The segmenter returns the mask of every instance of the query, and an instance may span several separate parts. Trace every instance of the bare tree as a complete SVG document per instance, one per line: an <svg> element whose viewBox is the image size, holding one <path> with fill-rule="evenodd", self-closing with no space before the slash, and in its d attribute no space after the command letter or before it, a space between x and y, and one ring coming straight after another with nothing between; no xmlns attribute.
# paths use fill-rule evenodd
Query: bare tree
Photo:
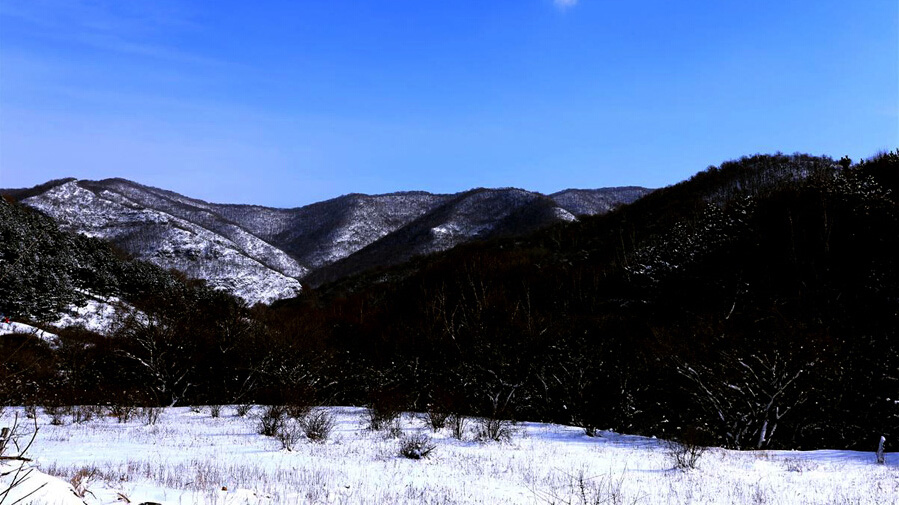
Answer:
<svg viewBox="0 0 899 505"><path fill-rule="evenodd" d="M759 449L769 446L781 419L807 399L807 392L800 386L800 381L816 363L812 362L796 363L788 359L781 352L759 350L743 356L736 352L722 353L716 364L691 365L684 362L678 363L677 370L691 385L688 392L700 407L723 427L726 445L739 449L753 446Z"/></svg>
<svg viewBox="0 0 899 505"><path fill-rule="evenodd" d="M144 371L147 377L147 386L159 402L173 406L181 400L192 385L190 381L195 365L188 350L191 345L190 336L185 334L184 327L177 315L167 314L162 309L151 313L131 311L121 321L115 333L118 337L127 339L131 345L123 348L120 352Z"/></svg>

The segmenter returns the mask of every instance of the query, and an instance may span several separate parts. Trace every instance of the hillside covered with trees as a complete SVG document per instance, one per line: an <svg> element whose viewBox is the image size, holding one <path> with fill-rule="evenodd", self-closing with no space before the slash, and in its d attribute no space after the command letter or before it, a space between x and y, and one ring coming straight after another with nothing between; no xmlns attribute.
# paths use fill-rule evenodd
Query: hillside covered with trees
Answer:
<svg viewBox="0 0 899 505"><path fill-rule="evenodd" d="M100 280L84 280L75 254L39 255L3 252L4 272L13 264L19 273L0 282L3 293L22 292L29 279L46 277L22 303L36 303L35 312L70 301L44 297L40 287L69 282L74 289L116 290L135 307L106 336L61 330L57 349L21 336L30 353L11 353L6 339L0 353L1 378L30 376L2 401L44 403L63 397L75 402L363 404L380 409L408 409L504 419L532 419L580 425L590 434L600 429L667 437L694 437L705 443L737 448L873 448L880 436L896 439L899 415L899 152L881 154L860 163L801 155L757 155L711 167L687 181L654 192L608 214L556 225L531 235L480 241L306 290L297 298L250 309L230 298L176 277L127 287L142 264L122 261L110 250L58 233L44 216L16 217L17 227L46 229L61 251L97 248L111 263ZM7 231L3 243L25 244L30 232ZM5 215L25 210L4 202Z"/></svg>

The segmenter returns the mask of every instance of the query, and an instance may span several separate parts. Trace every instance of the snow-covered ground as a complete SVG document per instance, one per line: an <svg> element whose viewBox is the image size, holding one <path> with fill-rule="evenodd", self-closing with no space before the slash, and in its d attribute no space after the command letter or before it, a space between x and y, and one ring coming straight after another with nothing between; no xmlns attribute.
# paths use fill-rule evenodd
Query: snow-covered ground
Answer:
<svg viewBox="0 0 899 505"><path fill-rule="evenodd" d="M71 305L54 321L49 322L49 326L59 329L74 327L80 327L101 334L107 334L117 323L124 313L135 312L134 308L115 297L104 298L91 293L86 293L89 297L82 306ZM16 333L34 335L54 347L60 344L57 334L42 330L29 324L13 321L7 323L0 321L0 336Z"/></svg>
<svg viewBox="0 0 899 505"><path fill-rule="evenodd" d="M362 408L332 408L337 424L329 440L322 444L300 441L292 452L284 450L276 439L257 435L254 415L237 417L234 408L225 407L220 418L185 408L167 409L155 425L145 425L140 418L121 425L113 418L97 418L81 424L50 425L46 414L39 415L40 433L29 452L36 470L27 484L17 487L5 503L10 503L45 482L53 482L30 498L36 504L98 504L155 502L160 504L429 503L500 503L533 504L551 503L680 504L899 504L899 454L888 452L885 465L875 465L874 454L848 451L779 452L736 452L713 449L703 455L696 470L676 471L663 441L604 432L601 437L589 438L578 428L536 423L518 424L509 443L457 441L444 432L430 433L422 419L406 414L401 425L406 433L428 432L437 446L428 458L415 461L398 456L396 439L364 429ZM0 426L9 425L19 408L7 408L0 419ZM73 501L74 491L83 496Z"/></svg>
<svg viewBox="0 0 899 505"><path fill-rule="evenodd" d="M8 323L0 322L0 336L12 334L31 334L53 346L59 345L58 335L50 333L33 326L23 323L12 321Z"/></svg>
<svg viewBox="0 0 899 505"><path fill-rule="evenodd" d="M77 326L98 333L103 334L113 327L123 310L129 311L134 310L129 306L116 297L103 298L89 293L94 298L90 298L81 306L70 305L67 311L61 315L59 319L51 323L54 327L65 328Z"/></svg>

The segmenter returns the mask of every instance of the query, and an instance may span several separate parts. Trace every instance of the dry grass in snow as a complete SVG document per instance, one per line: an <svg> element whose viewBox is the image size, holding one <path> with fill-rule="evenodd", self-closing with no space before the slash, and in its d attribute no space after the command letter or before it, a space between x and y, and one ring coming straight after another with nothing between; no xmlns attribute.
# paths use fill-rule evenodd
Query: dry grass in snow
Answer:
<svg viewBox="0 0 899 505"><path fill-rule="evenodd" d="M35 487L52 475L68 483L55 493L77 493L79 503L96 504L157 502L163 504L279 504L312 503L380 504L400 503L419 504L682 504L899 504L899 455L889 452L886 465L876 465L873 453L841 451L781 452L739 452L711 449L702 456L695 470L676 470L667 445L654 439L603 432L596 438L586 437L579 428L535 423L517 424L509 442L478 443L471 432L462 442L451 437L448 431L431 432L423 416L403 415L400 426L406 435L427 434L434 449L420 460L401 456L399 439L365 429L364 408L330 408L335 423L328 439L318 444L301 438L288 452L277 439L257 434L258 406L247 417L236 416L234 407L224 407L218 418L186 408L167 409L155 425L146 425L139 419L120 424L113 418L96 418L81 424L50 425L48 416L40 415L40 432L30 452L36 472L30 486ZM67 496L43 494L32 503L72 503ZM0 427L8 423L22 409L8 408L0 419ZM28 486L20 486L14 493L24 494Z"/></svg>

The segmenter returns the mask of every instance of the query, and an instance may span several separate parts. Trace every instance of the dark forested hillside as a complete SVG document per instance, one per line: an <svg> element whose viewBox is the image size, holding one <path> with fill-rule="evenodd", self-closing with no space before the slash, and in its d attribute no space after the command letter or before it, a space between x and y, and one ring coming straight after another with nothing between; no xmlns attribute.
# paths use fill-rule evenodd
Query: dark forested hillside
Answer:
<svg viewBox="0 0 899 505"><path fill-rule="evenodd" d="M704 443L740 448L874 447L880 436L899 437L899 186L899 150L856 163L802 155L757 155L711 167L682 183L662 189L607 214L559 223L529 235L486 232L479 240L390 267L361 262L348 269L360 273L304 291L299 297L248 310L227 297L173 296L145 286L146 302L107 335L92 335L93 347L69 346L72 355L50 350L49 376L74 378L93 387L80 389L69 379L53 383L75 401L91 401L88 391L118 391L117 402L238 402L363 404L386 409L412 409L500 419L536 419L576 424L594 435L599 428L667 437L689 436ZM527 204L508 214L504 229L517 230L521 220L539 219L556 207L526 193ZM69 260L51 255L33 259L45 263L50 282L68 282ZM412 240L452 219L437 219L436 223L414 220L394 235ZM466 213L465 198L504 199L515 195L484 192L438 205L445 214ZM51 394L35 386L18 386L18 401L45 401ZM85 340L62 333L62 343ZM24 245L29 232L9 240ZM21 211L5 203L5 213ZM369 254L378 257L377 240Z"/></svg>
<svg viewBox="0 0 899 505"><path fill-rule="evenodd" d="M325 319L323 334L360 375L357 402L402 393L403 400L420 408L437 400L477 414L548 419L583 425L672 436L688 428L719 444L739 448L845 446L870 448L882 434L894 434L899 422L899 351L895 328L899 328L899 216L894 189L899 158L894 152L851 167L827 159L796 155L755 156L713 167L682 183L656 192L608 215L556 227L530 237L464 246L442 255L328 286L276 308L284 317Z"/></svg>
<svg viewBox="0 0 899 505"><path fill-rule="evenodd" d="M52 344L29 335L0 334L0 405L35 403L49 405L119 401L125 396L134 401L168 403L187 393L185 384L196 384L194 393L202 390L200 374L209 371L209 361L222 358L213 349L225 342L224 326L239 327L242 307L234 297L145 262L130 259L104 241L60 230L54 219L6 199L0 199L0 312L15 321L34 324L60 334ZM112 303L118 310L117 319L105 336L77 328L56 329L49 325L69 308L83 305L88 298Z"/></svg>
<svg viewBox="0 0 899 505"><path fill-rule="evenodd" d="M138 298L148 292L164 292L173 288L178 283L173 275L147 263L131 261L104 241L61 231L55 221L40 213L4 199L0 203L0 308L0 312L21 320L43 321L55 319L68 305L82 303L87 296L120 297L128 299Z"/></svg>

